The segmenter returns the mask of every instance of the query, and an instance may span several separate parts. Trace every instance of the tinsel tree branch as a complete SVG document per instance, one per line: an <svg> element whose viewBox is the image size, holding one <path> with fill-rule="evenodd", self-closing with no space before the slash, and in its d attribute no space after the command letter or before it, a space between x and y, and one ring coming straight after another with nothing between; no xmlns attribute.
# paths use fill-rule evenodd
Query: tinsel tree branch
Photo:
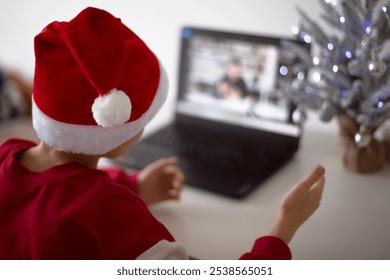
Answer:
<svg viewBox="0 0 390 280"><path fill-rule="evenodd" d="M288 63L290 84L285 93L297 106L299 111L305 108L318 110L321 119L326 122L338 115L347 115L354 119L363 131L380 126L385 120L390 118L390 66L390 52L384 48L387 41L390 37L390 0L375 1L371 0L319 0L323 10L321 16L325 23L336 30L335 34L328 35L323 29L318 22L313 20L303 9L296 7L301 20L295 34L297 39L312 46L312 50L299 44L288 42L282 43L282 47L285 51L285 58L296 63Z"/></svg>

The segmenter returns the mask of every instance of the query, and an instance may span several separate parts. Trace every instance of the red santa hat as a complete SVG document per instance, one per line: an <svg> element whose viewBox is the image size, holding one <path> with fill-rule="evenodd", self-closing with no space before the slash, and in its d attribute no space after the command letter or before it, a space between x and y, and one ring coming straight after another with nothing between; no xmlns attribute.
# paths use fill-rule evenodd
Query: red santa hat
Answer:
<svg viewBox="0 0 390 280"><path fill-rule="evenodd" d="M137 134L155 115L166 99L168 84L166 73L159 61L153 53L139 37L122 23L120 19L114 17L106 11L90 7L84 10L69 22L53 22L35 37L34 43L36 59L33 98L33 125L40 139L49 145L61 151L94 155L103 154L119 146Z"/></svg>

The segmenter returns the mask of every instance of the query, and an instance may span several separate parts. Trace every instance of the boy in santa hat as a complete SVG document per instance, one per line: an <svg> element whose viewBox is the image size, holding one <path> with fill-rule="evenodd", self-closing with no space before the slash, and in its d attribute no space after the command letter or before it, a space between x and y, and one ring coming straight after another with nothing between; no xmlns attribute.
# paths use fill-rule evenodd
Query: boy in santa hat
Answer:
<svg viewBox="0 0 390 280"><path fill-rule="evenodd" d="M165 100L168 86L166 73L159 61L140 38L113 16L105 11L88 7L69 22L52 22L34 40L36 60L32 111L34 127L41 141L37 144L19 139L8 140L0 148L0 259L185 259L190 258L183 246L177 243L170 233L148 210L147 204L179 197L184 178L175 158L161 159L137 173L128 174L118 169L98 170L97 165L100 157L116 157L131 148L141 136L144 127L155 115ZM257 239L252 249L242 255L241 259L290 259L291 255L288 244L295 232L319 205L324 183L324 169L320 165L311 171L306 178L293 188L282 203L270 235Z"/></svg>

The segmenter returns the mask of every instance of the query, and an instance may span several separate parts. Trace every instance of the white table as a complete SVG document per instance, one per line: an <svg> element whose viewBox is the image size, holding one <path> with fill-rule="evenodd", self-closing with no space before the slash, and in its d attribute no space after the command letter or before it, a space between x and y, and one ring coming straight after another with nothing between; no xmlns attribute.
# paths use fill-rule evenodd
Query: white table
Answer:
<svg viewBox="0 0 390 280"><path fill-rule="evenodd" d="M151 210L159 220L165 224L179 242L184 244L191 255L204 259L235 259L250 248L254 240L259 236L267 234L273 222L279 203L293 184L304 176L311 167L319 163L327 167L326 186L320 208L303 226L295 236L290 245L294 259L390 259L390 167L389 163L381 172L370 175L355 174L344 169L338 154L338 145L337 132L331 131L324 133L308 128L303 136L300 149L292 161L244 200L233 200L188 186L184 189L181 201L167 202L152 206ZM14 121L9 125L0 125L0 138L4 140L10 136L25 137L36 140L29 120Z"/></svg>
<svg viewBox="0 0 390 280"><path fill-rule="evenodd" d="M293 184L305 175L310 168L319 162L326 167L326 186L320 208L300 229L290 244L294 259L390 259L390 167L389 163L381 172L370 175L355 174L343 169L338 152L338 141L336 133L322 133L318 131L312 131L304 134L299 151L290 163L262 185L244 200L233 200L188 186L184 189L181 202L167 202L151 207L152 211L159 220L165 224L179 242L186 246L190 254L202 259L235 259L251 247L254 240L259 236L267 234L273 222L279 203Z"/></svg>

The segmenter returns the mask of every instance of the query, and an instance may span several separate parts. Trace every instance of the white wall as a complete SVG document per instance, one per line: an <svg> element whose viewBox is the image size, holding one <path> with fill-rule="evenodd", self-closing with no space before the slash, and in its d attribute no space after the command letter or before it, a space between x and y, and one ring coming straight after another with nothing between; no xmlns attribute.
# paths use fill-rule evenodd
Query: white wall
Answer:
<svg viewBox="0 0 390 280"><path fill-rule="evenodd" d="M86 6L93 6L105 9L121 19L125 24L136 32L151 48L159 57L166 67L171 83L169 99L165 110L170 109L176 90L177 61L179 46L178 36L180 27L187 24L191 25L263 34L290 36L290 28L298 22L298 17L295 7L300 6L312 16L318 15L320 11L320 5L318 1L308 0L274 0L270 1L262 0L68 0L64 1L42 0L0 0L0 65L20 71L26 78L32 78L34 68L33 37L45 26L53 20L69 20ZM315 127L323 125L316 122Z"/></svg>

